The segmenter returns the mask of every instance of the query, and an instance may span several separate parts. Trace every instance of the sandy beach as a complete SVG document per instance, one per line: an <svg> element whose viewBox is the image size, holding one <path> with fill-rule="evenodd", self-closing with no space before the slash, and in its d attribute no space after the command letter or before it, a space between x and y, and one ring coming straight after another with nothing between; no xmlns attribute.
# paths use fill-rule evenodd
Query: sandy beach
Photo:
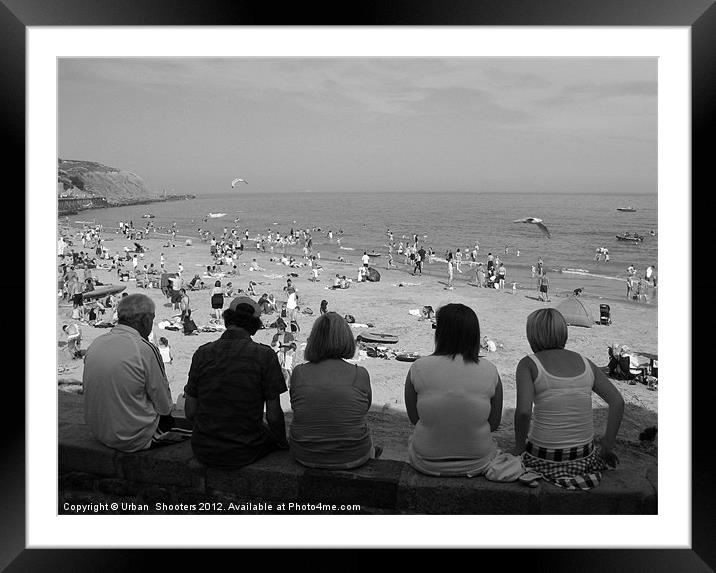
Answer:
<svg viewBox="0 0 716 573"><path fill-rule="evenodd" d="M498 442L507 447L513 442L512 418L515 402L515 369L520 359L531 352L525 336L525 321L530 312L544 306L556 306L580 283L578 278L551 274L551 303L540 302L536 286L530 288L529 275L521 280L519 288L513 293L510 282L506 291L469 286L466 279L474 275L464 263L464 280L457 280L454 290L445 290L444 264L426 265L427 274L412 277L407 267L399 264L397 269L386 269L385 256L373 260L373 266L382 274L379 282L355 282L362 252L346 252L344 262L322 258L320 280L313 283L309 267L291 268L269 260L273 253L258 253L250 243L239 261L240 277L203 278L207 289L189 292L192 315L198 326L206 325L211 317L210 292L215 280L231 281L235 287L246 289L249 281L257 282L256 293L273 293L279 303L286 300L282 290L289 272L299 274L293 280L302 310L312 308L314 315L300 314L296 363L302 363L303 348L322 300L328 300L328 309L343 315L352 314L358 324L372 323L374 328L353 328L356 335L366 332L389 333L398 336L399 342L389 348L397 352L412 352L424 355L432 352L434 332L429 321L419 319L408 311L429 305L436 309L445 303L458 302L471 306L479 317L482 335L496 342L497 351L483 353L498 368L504 388L504 406L502 423L497 433ZM608 364L607 347L615 343L627 345L638 354L657 354L657 306L609 297L613 322L611 326L570 327L567 348L583 354L600 367ZM134 280L121 283L115 271L94 269L93 274L101 283L126 285L128 293L141 292L151 297L157 306L154 335L168 338L174 358L168 373L172 395L175 400L182 393L193 354L197 347L220 336L221 332L203 332L193 337L159 328L158 323L177 314L159 288L138 288ZM208 243L193 238L190 247L181 236L176 239L176 247L165 247L166 237L158 235L140 242L148 250L138 263L159 265L160 252L165 254L167 271L174 272L182 262L185 279L204 274L207 265L212 263ZM403 386L410 363L384 358L372 358L356 354L356 360L370 372L373 395L373 409L404 411ZM628 403L618 438L624 444L637 444L639 432L648 426L657 425L658 393L641 384L631 385L623 381L613 381ZM72 305L61 299L58 304L57 339L58 378L61 390L70 381L82 380L82 360L71 360L64 345L65 337L60 327L70 321ZM122 235L111 232L102 235L111 254L134 245ZM82 323L83 349L108 330ZM596 433L603 431L606 418L605 404L594 396ZM404 440L410 427L402 423L394 432L397 445L385 452L401 459L399 443ZM348 290L326 290L337 272L354 280ZM590 294L588 287L580 297L598 319L601 299ZM276 329L266 328L253 337L258 342L269 343ZM249 271L249 265L254 257L266 271ZM289 396L286 392L282 397L284 412L290 412ZM263 316L266 327L279 315L273 314ZM631 448L632 455L639 457L637 449ZM125 262L125 269L131 270L131 262Z"/></svg>

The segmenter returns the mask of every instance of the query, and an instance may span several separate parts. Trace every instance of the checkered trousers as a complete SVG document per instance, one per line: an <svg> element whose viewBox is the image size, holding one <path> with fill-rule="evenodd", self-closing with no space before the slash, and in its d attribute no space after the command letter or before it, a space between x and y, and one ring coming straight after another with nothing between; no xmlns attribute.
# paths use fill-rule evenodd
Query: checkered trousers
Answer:
<svg viewBox="0 0 716 573"><path fill-rule="evenodd" d="M541 474L543 478L548 480L560 487L570 490L589 490L599 485L601 478L601 471L608 467L599 454L599 450L592 442L584 446L562 449L551 449L535 446L528 440L525 451L522 455L523 462L526 468Z"/></svg>

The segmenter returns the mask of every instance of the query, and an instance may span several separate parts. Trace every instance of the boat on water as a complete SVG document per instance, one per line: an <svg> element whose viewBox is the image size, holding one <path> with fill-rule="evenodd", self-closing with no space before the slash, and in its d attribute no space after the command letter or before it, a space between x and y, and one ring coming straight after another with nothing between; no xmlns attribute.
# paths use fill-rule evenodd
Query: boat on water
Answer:
<svg viewBox="0 0 716 573"><path fill-rule="evenodd" d="M644 241L644 236L639 235L635 233L633 234L629 233L625 233L621 235L616 235L617 240L630 242L637 243Z"/></svg>
<svg viewBox="0 0 716 573"><path fill-rule="evenodd" d="M150 213L146 213L142 215L142 218L155 218L155 215Z"/></svg>
<svg viewBox="0 0 716 573"><path fill-rule="evenodd" d="M208 213L208 216L211 218L218 218L223 217L227 214L225 213Z"/></svg>
<svg viewBox="0 0 716 573"><path fill-rule="evenodd" d="M617 207L616 210L622 212L636 212L637 209L631 206L627 206L629 207Z"/></svg>

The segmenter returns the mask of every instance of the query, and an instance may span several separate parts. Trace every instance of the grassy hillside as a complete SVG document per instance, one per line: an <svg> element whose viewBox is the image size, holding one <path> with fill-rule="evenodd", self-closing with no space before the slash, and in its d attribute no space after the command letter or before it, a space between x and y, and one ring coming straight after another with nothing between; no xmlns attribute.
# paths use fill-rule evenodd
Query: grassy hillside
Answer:
<svg viewBox="0 0 716 573"><path fill-rule="evenodd" d="M137 174L95 162L75 160L58 159L58 169L57 194L72 197L105 197L110 204L120 204L158 198L157 194L150 191L142 179Z"/></svg>

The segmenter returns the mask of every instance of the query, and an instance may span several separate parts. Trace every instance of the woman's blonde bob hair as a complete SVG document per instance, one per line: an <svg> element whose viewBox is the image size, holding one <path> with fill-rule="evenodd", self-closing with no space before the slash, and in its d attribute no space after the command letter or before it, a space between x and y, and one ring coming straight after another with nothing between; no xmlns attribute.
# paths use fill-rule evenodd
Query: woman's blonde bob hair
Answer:
<svg viewBox="0 0 716 573"><path fill-rule="evenodd" d="M534 311L528 316L526 326L526 333L529 344L534 352L553 349L563 349L566 344L568 336L568 330L566 322L562 314L556 308L545 308Z"/></svg>
<svg viewBox="0 0 716 573"><path fill-rule="evenodd" d="M319 316L315 321L308 339L304 354L306 360L314 363L333 358L341 358L348 359L353 358L356 348L356 343L352 331L345 319L335 312L328 312Z"/></svg>

